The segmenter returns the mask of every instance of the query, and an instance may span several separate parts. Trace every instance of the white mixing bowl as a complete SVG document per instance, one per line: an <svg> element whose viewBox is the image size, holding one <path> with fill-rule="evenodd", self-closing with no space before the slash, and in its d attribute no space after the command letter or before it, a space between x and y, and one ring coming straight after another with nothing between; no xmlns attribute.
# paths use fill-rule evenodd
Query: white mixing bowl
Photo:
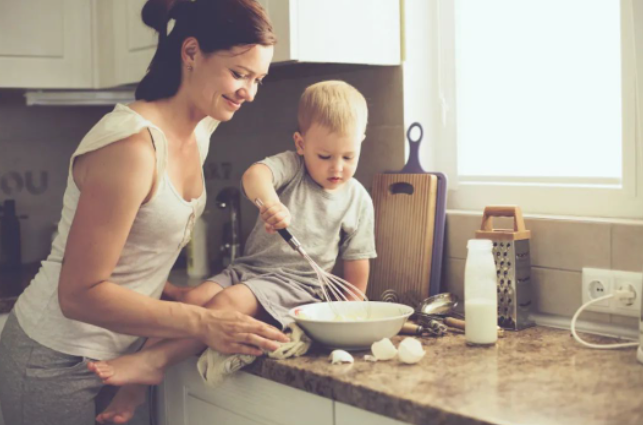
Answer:
<svg viewBox="0 0 643 425"><path fill-rule="evenodd" d="M369 349L373 343L384 338L389 338L398 334L408 317L412 315L414 311L412 307L397 303L368 301L334 301L335 310L328 301L304 305L291 309L289 313L311 338L317 342L329 348L335 348L349 350ZM339 317L336 312L342 313Z"/></svg>

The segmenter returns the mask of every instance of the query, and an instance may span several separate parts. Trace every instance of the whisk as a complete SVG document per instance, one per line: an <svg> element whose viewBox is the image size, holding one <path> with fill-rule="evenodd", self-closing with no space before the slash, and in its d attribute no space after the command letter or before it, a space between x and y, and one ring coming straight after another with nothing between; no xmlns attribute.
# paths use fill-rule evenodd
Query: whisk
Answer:
<svg viewBox="0 0 643 425"><path fill-rule="evenodd" d="M347 315L340 313L337 309L337 305L332 301L350 301L347 295L351 295L354 299L368 301L366 294L349 282L322 269L306 252L303 248L301 243L286 229L277 229L277 231L284 240L288 243L290 247L305 259L316 273L319 287L320 287L325 301L328 302L331 309L335 315L341 317ZM254 202L260 209L264 204L258 197ZM370 309L367 309L366 315L370 314ZM366 317L360 316L356 318L364 318Z"/></svg>

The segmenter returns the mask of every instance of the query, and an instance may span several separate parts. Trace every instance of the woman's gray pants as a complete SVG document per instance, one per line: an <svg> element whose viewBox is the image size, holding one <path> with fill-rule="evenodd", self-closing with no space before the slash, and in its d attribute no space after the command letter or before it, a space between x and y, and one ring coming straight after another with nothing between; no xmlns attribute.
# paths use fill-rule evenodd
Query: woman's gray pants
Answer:
<svg viewBox="0 0 643 425"><path fill-rule="evenodd" d="M93 425L97 414L104 410L115 393L116 387L105 386L97 376L86 367L89 359L63 354L45 347L28 337L21 328L13 311L9 317L0 338L0 404L6 425ZM148 408L145 404L137 408L137 413L130 424L149 424Z"/></svg>

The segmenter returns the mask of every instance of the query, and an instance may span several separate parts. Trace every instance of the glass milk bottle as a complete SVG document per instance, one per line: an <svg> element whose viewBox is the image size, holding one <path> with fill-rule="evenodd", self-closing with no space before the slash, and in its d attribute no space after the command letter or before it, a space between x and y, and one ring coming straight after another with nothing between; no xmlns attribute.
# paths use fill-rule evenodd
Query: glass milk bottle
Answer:
<svg viewBox="0 0 643 425"><path fill-rule="evenodd" d="M465 338L468 345L487 345L494 344L497 340L497 284L496 269L492 251L493 246L491 240L481 239L473 239L468 241L467 246L468 252L465 267L464 292L465 298Z"/></svg>

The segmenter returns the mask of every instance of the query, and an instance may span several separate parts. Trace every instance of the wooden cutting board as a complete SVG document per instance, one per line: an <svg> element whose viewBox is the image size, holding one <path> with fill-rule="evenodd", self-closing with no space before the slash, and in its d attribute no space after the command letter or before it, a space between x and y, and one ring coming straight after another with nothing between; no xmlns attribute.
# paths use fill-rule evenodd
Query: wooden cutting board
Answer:
<svg viewBox="0 0 643 425"><path fill-rule="evenodd" d="M386 173L375 175L373 179L372 194L375 212L375 238L378 257L372 261L367 295L370 300L379 300L405 303L414 307L429 295L437 198L438 176L431 174Z"/></svg>

